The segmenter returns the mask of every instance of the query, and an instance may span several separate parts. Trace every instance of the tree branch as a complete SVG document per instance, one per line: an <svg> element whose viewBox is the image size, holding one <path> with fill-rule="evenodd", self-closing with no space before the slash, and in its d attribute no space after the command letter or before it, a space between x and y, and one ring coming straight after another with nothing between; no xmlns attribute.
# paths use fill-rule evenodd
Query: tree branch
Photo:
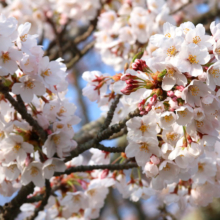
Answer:
<svg viewBox="0 0 220 220"><path fill-rule="evenodd" d="M118 123L113 125L106 129L102 131L98 132L97 136L93 139L89 141L84 144L80 145L75 149L71 152L71 156L70 156L65 159L65 163L66 162L77 156L87 150L95 146L101 141L107 139L113 135L113 134L118 132L124 127L125 127L126 122L130 119L137 116L141 116L138 108L133 112L129 113L127 117L123 120Z"/></svg>
<svg viewBox="0 0 220 220"><path fill-rule="evenodd" d="M138 167L139 166L135 163L129 163L127 164L114 164L100 165L84 166L78 166L69 168L64 172L57 172L53 175L55 176L59 176L65 174L70 174L76 172L85 172L94 170L99 169L104 170L102 169L107 169L111 171L118 170L122 170L134 168Z"/></svg>
<svg viewBox="0 0 220 220"><path fill-rule="evenodd" d="M89 43L81 50L80 49L80 53L78 53L66 64L67 68L68 69L72 68L75 63L79 61L79 59L85 55L90 49L92 49L95 43L95 41L93 41Z"/></svg>
<svg viewBox="0 0 220 220"><path fill-rule="evenodd" d="M33 193L34 189L34 185L32 182L25 186L22 186L15 198L9 203L6 203L3 207L2 213L0 215L0 220L14 220L18 214L19 214L21 205L27 201L27 196L32 193Z"/></svg>
<svg viewBox="0 0 220 220"><path fill-rule="evenodd" d="M49 197L50 197L51 191L50 181L49 180L45 180L45 189L46 187L45 193L43 197L39 207L35 209L34 214L31 216L25 219L28 220L33 220L37 217L39 212L45 209L43 208L47 205Z"/></svg>
<svg viewBox="0 0 220 220"><path fill-rule="evenodd" d="M103 130L107 128L110 124L114 115L114 113L118 103L119 103L119 101L122 95L118 95L120 94L116 95L116 96L110 107L109 111L107 112L107 116L100 130Z"/></svg>
<svg viewBox="0 0 220 220"><path fill-rule="evenodd" d="M45 142L46 138L47 138L47 134L46 133L43 129L33 117L28 113L24 104L19 95L17 96L18 102L9 94L9 88L1 84L3 83L0 80L0 92L4 94L5 98L8 100L15 109L22 117L25 120L29 123L38 134L43 142Z"/></svg>

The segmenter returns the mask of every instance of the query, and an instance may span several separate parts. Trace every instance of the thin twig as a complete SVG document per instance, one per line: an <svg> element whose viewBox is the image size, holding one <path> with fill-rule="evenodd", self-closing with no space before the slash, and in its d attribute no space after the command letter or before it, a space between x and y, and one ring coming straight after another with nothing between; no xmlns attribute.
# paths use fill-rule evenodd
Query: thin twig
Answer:
<svg viewBox="0 0 220 220"><path fill-rule="evenodd" d="M107 111L107 116L100 130L102 131L103 130L107 128L110 124L114 115L115 110L117 106L122 95L120 95L118 94L113 101L108 112Z"/></svg>

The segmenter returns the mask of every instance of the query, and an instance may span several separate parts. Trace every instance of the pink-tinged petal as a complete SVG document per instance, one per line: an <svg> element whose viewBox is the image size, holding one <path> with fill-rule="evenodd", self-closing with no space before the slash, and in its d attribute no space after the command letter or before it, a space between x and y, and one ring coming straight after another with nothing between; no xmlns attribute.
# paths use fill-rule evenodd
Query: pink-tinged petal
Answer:
<svg viewBox="0 0 220 220"><path fill-rule="evenodd" d="M21 94L20 94L22 99L23 99L24 102L29 103L33 100L33 92L29 89L24 90Z"/></svg>
<svg viewBox="0 0 220 220"><path fill-rule="evenodd" d="M191 73L191 75L196 77L203 74L203 69L201 65L199 64L193 64L192 67L192 69L190 73Z"/></svg>
<svg viewBox="0 0 220 220"><path fill-rule="evenodd" d="M23 148L25 152L29 153L33 153L34 152L34 148L33 145L30 144L26 142L23 142L22 144L22 148Z"/></svg>
<svg viewBox="0 0 220 220"><path fill-rule="evenodd" d="M176 82L176 79L171 77L166 77L166 75L163 79L162 84L162 89L166 91L168 91L172 89Z"/></svg>

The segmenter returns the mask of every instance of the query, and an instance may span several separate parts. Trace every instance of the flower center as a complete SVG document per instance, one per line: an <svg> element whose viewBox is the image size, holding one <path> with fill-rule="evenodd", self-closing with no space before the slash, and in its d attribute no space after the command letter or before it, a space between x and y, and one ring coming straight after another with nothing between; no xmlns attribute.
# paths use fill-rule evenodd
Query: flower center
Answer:
<svg viewBox="0 0 220 220"><path fill-rule="evenodd" d="M11 60L9 56L9 52L4 52L6 53L2 52L2 56L1 57L3 61L3 63L5 63L9 61L10 60Z"/></svg>
<svg viewBox="0 0 220 220"><path fill-rule="evenodd" d="M24 83L25 88L29 89L33 89L35 86L33 82L34 81L31 81L30 79L28 80Z"/></svg>
<svg viewBox="0 0 220 220"><path fill-rule="evenodd" d="M95 194L96 190L94 189L90 189L92 190L88 190L87 193L91 196L93 196Z"/></svg>
<svg viewBox="0 0 220 220"><path fill-rule="evenodd" d="M75 202L79 202L81 198L81 195L75 195L73 198L74 203Z"/></svg>
<svg viewBox="0 0 220 220"><path fill-rule="evenodd" d="M194 55L189 55L188 60L189 60L191 64L198 64L199 60L198 62L196 59L197 56L196 55L192 56Z"/></svg>
<svg viewBox="0 0 220 220"><path fill-rule="evenodd" d="M204 170L204 164L200 163L198 165L198 170L201 172L205 171Z"/></svg>
<svg viewBox="0 0 220 220"><path fill-rule="evenodd" d="M16 166L18 165L15 164L11 165L8 167L11 171L13 173L14 173L16 168L18 167Z"/></svg>
<svg viewBox="0 0 220 220"><path fill-rule="evenodd" d="M58 135L54 135L53 138L53 140L55 144L59 144L60 142L60 136Z"/></svg>
<svg viewBox="0 0 220 220"><path fill-rule="evenodd" d="M177 139L178 135L176 133L170 132L166 134L166 138L169 140L174 141Z"/></svg>
<svg viewBox="0 0 220 220"><path fill-rule="evenodd" d="M176 50L175 46L171 46L167 51L167 55L171 57L171 56L175 56L177 54L177 50Z"/></svg>
<svg viewBox="0 0 220 220"><path fill-rule="evenodd" d="M220 48L216 48L215 51L217 54L220 54Z"/></svg>
<svg viewBox="0 0 220 220"><path fill-rule="evenodd" d="M21 145L17 143L14 147L14 150L17 151L21 148Z"/></svg>
<svg viewBox="0 0 220 220"><path fill-rule="evenodd" d="M196 44L200 43L201 42L201 38L199 36L195 36L193 39L193 43Z"/></svg>
<svg viewBox="0 0 220 220"><path fill-rule="evenodd" d="M165 74L169 77L174 77L175 71L173 68L167 68L167 74Z"/></svg>
<svg viewBox="0 0 220 220"><path fill-rule="evenodd" d="M50 170L55 170L55 165L54 164L50 164L47 168Z"/></svg>
<svg viewBox="0 0 220 220"><path fill-rule="evenodd" d="M187 116L187 112L184 110L185 111L180 111L177 113L183 117L186 117Z"/></svg>
<svg viewBox="0 0 220 220"><path fill-rule="evenodd" d="M170 167L168 163L167 162L166 167L163 168L163 170L168 171L170 170Z"/></svg>
<svg viewBox="0 0 220 220"><path fill-rule="evenodd" d="M66 109L62 106L57 114L58 116L62 116L62 114L66 112Z"/></svg>
<svg viewBox="0 0 220 220"><path fill-rule="evenodd" d="M203 127L204 123L203 121L196 121L196 126L199 128Z"/></svg>
<svg viewBox="0 0 220 220"><path fill-rule="evenodd" d="M219 69L215 69L213 67L210 71L210 75L211 74L213 78L219 78L220 73Z"/></svg>
<svg viewBox="0 0 220 220"><path fill-rule="evenodd" d="M168 32L165 36L165 37L170 38L171 38L171 34L169 33Z"/></svg>
<svg viewBox="0 0 220 220"><path fill-rule="evenodd" d="M30 172L31 176L35 176L38 175L39 171L37 167L31 167L31 174Z"/></svg>
<svg viewBox="0 0 220 220"><path fill-rule="evenodd" d="M146 25L145 27L145 24L138 24L138 28L142 30L145 29Z"/></svg>
<svg viewBox="0 0 220 220"><path fill-rule="evenodd" d="M191 85L189 89L190 91L192 96L198 96L200 90L199 90L198 86L192 85L192 87Z"/></svg>
<svg viewBox="0 0 220 220"><path fill-rule="evenodd" d="M197 112L197 116L199 117L203 116L203 113L201 112Z"/></svg>
<svg viewBox="0 0 220 220"><path fill-rule="evenodd" d="M184 31L185 36L189 31L191 29L188 28L184 28L183 33Z"/></svg>
<svg viewBox="0 0 220 220"><path fill-rule="evenodd" d="M50 76L52 73L50 69L47 69L47 70L41 73L42 78L43 77Z"/></svg>
<svg viewBox="0 0 220 220"><path fill-rule="evenodd" d="M27 34L23 34L25 35L20 36L21 41L24 42L27 40Z"/></svg>
<svg viewBox="0 0 220 220"><path fill-rule="evenodd" d="M142 124L139 129L140 130L144 133L144 132L148 130L149 126L147 125Z"/></svg>
<svg viewBox="0 0 220 220"><path fill-rule="evenodd" d="M61 129L65 126L62 124L57 124L57 126L55 126L59 129Z"/></svg>
<svg viewBox="0 0 220 220"><path fill-rule="evenodd" d="M146 151L144 152L148 151L149 153L149 147L148 149L149 145L149 144L145 142L144 144L143 142L140 148L141 151Z"/></svg>
<svg viewBox="0 0 220 220"><path fill-rule="evenodd" d="M166 115L164 118L166 122L170 122L173 118L173 116L171 115Z"/></svg>

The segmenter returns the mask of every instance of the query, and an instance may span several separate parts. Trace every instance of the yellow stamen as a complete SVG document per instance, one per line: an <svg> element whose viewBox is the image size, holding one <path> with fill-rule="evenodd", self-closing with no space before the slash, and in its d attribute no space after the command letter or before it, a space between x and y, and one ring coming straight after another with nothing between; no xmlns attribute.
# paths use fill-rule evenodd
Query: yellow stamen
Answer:
<svg viewBox="0 0 220 220"><path fill-rule="evenodd" d="M50 69L45 70L47 71L41 73L42 78L43 77L50 76L52 73Z"/></svg>
<svg viewBox="0 0 220 220"><path fill-rule="evenodd" d="M199 60L198 62L196 59L197 56L196 55L192 56L194 55L189 55L188 60L189 60L191 64L198 64Z"/></svg>
<svg viewBox="0 0 220 220"><path fill-rule="evenodd" d="M216 69L212 68L209 72L212 76L214 78L219 78L220 74L220 70L218 69Z"/></svg>
<svg viewBox="0 0 220 220"><path fill-rule="evenodd" d="M67 111L63 106L59 109L61 110L57 113L58 116L62 116L64 112L65 113Z"/></svg>
<svg viewBox="0 0 220 220"><path fill-rule="evenodd" d="M38 175L39 171L40 170L36 167L31 167L31 173L29 173L33 176L34 176Z"/></svg>
<svg viewBox="0 0 220 220"><path fill-rule="evenodd" d="M173 116L171 115L168 115L164 116L164 118L166 122L170 122L173 118Z"/></svg>
<svg viewBox="0 0 220 220"><path fill-rule="evenodd" d="M93 196L95 194L96 190L94 189L90 189L92 190L88 190L87 193L91 196Z"/></svg>
<svg viewBox="0 0 220 220"><path fill-rule="evenodd" d="M24 42L27 40L27 34L20 36L21 41Z"/></svg>
<svg viewBox="0 0 220 220"><path fill-rule="evenodd" d="M171 38L171 34L169 33L168 32L165 36L165 37L170 38Z"/></svg>
<svg viewBox="0 0 220 220"><path fill-rule="evenodd" d="M25 88L29 89L33 89L35 86L33 82L34 81L28 80L24 83Z"/></svg>
<svg viewBox="0 0 220 220"><path fill-rule="evenodd" d="M170 170L170 167L168 163L167 162L166 167L165 167L162 169L166 171Z"/></svg>
<svg viewBox="0 0 220 220"><path fill-rule="evenodd" d="M167 55L171 57L171 56L175 56L177 52L176 48L174 47L176 46L171 46L167 51Z"/></svg>
<svg viewBox="0 0 220 220"><path fill-rule="evenodd" d="M139 129L140 130L144 133L144 132L148 130L149 126L150 125L146 125L142 124Z"/></svg>
<svg viewBox="0 0 220 220"><path fill-rule="evenodd" d="M21 148L21 145L17 143L14 147L14 150L17 151Z"/></svg>
<svg viewBox="0 0 220 220"><path fill-rule="evenodd" d="M182 117L186 117L187 115L187 114L186 110L182 111L178 111L178 114L182 116Z"/></svg>
<svg viewBox="0 0 220 220"><path fill-rule="evenodd" d="M55 134L54 136L53 134L53 140L55 144L59 144L60 142L60 136Z"/></svg>
<svg viewBox="0 0 220 220"><path fill-rule="evenodd" d="M6 53L2 52L2 56L1 57L3 61L3 63L5 63L9 61L10 60L11 60L9 56L9 52L4 52Z"/></svg>
<svg viewBox="0 0 220 220"><path fill-rule="evenodd" d="M145 142L143 143L142 144L140 148L141 151L144 151L147 152L145 151L149 152L149 147L148 149L149 145L149 144Z"/></svg>
<svg viewBox="0 0 220 220"><path fill-rule="evenodd" d="M198 87L199 86L192 85L192 87L191 85L189 89L192 96L198 96L198 95L200 91Z"/></svg>
<svg viewBox="0 0 220 220"><path fill-rule="evenodd" d="M178 135L176 133L170 132L166 134L166 138L169 140L175 141L178 137Z"/></svg>
<svg viewBox="0 0 220 220"><path fill-rule="evenodd" d="M198 36L197 36L193 38L193 43L196 44L200 43L201 42L201 38Z"/></svg>
<svg viewBox="0 0 220 220"><path fill-rule="evenodd" d="M142 30L145 29L146 25L145 27L145 24L138 24L138 28Z"/></svg>
<svg viewBox="0 0 220 220"><path fill-rule="evenodd" d="M196 121L196 126L199 128L203 127L204 123L203 121Z"/></svg>

